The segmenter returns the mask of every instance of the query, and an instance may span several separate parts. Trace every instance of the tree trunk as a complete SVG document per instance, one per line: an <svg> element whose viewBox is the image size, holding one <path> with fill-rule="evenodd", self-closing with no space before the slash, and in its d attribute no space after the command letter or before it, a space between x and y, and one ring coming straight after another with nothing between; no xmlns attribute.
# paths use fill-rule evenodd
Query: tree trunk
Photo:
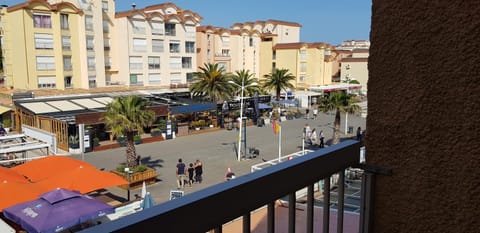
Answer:
<svg viewBox="0 0 480 233"><path fill-rule="evenodd" d="M340 110L337 108L334 122L333 137L332 145L338 144L340 140L340 134L339 136L340 130L341 118L340 114Z"/></svg>
<svg viewBox="0 0 480 233"><path fill-rule="evenodd" d="M282 90L278 89L276 91L276 98L278 102L280 99L280 95L281 91Z"/></svg>
<svg viewBox="0 0 480 233"><path fill-rule="evenodd" d="M126 165L130 168L134 167L137 165L136 162L136 156L137 158L134 142L134 132L127 132L126 135L126 157L127 155L126 161Z"/></svg>

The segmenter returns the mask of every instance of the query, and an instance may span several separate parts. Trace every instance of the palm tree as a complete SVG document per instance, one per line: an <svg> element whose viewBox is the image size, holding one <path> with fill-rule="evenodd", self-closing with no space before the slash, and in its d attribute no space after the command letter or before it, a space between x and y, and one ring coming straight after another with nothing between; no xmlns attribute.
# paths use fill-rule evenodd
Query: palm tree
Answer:
<svg viewBox="0 0 480 233"><path fill-rule="evenodd" d="M232 87L228 82L229 78L225 71L224 67L219 67L218 64L205 63L203 67L198 67L202 72L194 72L194 83L190 86L190 90L193 96L197 96L208 97L211 101L216 102L222 100L227 99L231 97Z"/></svg>
<svg viewBox="0 0 480 233"><path fill-rule="evenodd" d="M258 83L258 79L253 76L255 75L248 72L250 71L246 70L242 70L240 71L236 71L234 75L230 76L232 77L232 81L238 85L233 85L232 87L235 91L236 94L240 96L241 87L243 82L243 84L245 88L244 92L244 96L253 96L255 92L259 92L259 86L257 85L251 85L254 83Z"/></svg>
<svg viewBox="0 0 480 233"><path fill-rule="evenodd" d="M324 112L332 111L336 111L334 123L333 135L333 139L332 144L337 144L340 140L339 131L340 133L340 127L341 117L340 113L346 113L357 114L361 113L361 107L356 104L357 100L355 100L351 94L348 94L344 91L340 91L336 92L332 92L324 96L320 101L318 109Z"/></svg>
<svg viewBox="0 0 480 233"><path fill-rule="evenodd" d="M135 133L143 133L143 127L151 126L155 119L155 112L145 109L149 104L148 100L142 98L137 96L130 96L126 97L121 97L115 98L115 100L107 105L107 109L104 116L104 120L107 127L110 129L113 136L126 136L126 165L131 168L137 165L136 160L137 156L134 144L134 137Z"/></svg>
<svg viewBox="0 0 480 233"><path fill-rule="evenodd" d="M263 76L267 79L263 82L263 87L270 90L274 90L276 94L276 99L280 101L280 94L281 90L294 89L294 85L290 82L296 79L296 77L290 73L288 69L274 69L272 73Z"/></svg>

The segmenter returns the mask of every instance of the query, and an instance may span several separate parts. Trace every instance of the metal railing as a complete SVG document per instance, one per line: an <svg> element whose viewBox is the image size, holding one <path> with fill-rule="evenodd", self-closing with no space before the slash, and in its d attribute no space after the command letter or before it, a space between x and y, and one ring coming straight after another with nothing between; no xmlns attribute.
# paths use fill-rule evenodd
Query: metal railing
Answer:
<svg viewBox="0 0 480 233"><path fill-rule="evenodd" d="M275 219L274 202L288 195L289 207L288 232L295 233L295 213L296 191L307 187L307 197L306 232L314 232L314 208L313 185L320 180L324 180L324 200L323 223L322 232L329 232L330 204L330 177L334 174L339 174L339 183L344 183L344 172L347 168L360 166L360 142L349 140L336 145L309 153L303 156L282 162L255 172L247 174L226 182L215 185L127 216L114 221L102 224L80 231L84 233L103 232L150 232L152 228L162 232L188 233L197 232L204 233L213 229L214 232L222 232L222 225L227 223L239 217L243 217L243 233L251 232L250 213L263 206L267 205L267 226L264 232L275 233ZM337 214L337 232L343 232L343 214ZM344 199L339 197L337 201L339 213L343 213ZM339 196L344 196L343 185L339 185ZM370 220L370 218L360 216L360 220ZM188 219L188 224L182 224L184 219ZM360 228L364 227L364 223L360 222ZM368 211L362 211L361 214L368 214ZM360 229L361 233L369 230ZM372 194L367 191L367 196Z"/></svg>

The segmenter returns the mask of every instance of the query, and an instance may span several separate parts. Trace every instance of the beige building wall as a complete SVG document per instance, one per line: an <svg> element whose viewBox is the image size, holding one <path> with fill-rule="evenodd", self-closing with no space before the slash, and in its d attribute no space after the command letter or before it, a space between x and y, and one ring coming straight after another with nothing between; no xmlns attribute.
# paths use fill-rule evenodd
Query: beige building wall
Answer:
<svg viewBox="0 0 480 233"><path fill-rule="evenodd" d="M346 57L341 60L341 81L346 82L350 80L357 80L362 86L361 91L364 95L369 91L367 86L368 82L368 54L369 56L368 50L363 49L361 50L353 50L351 57Z"/></svg>
<svg viewBox="0 0 480 233"><path fill-rule="evenodd" d="M269 34L263 34L261 39L260 50L260 69L259 67L260 72L259 79L264 79L264 75L266 75L272 72L273 68L277 67L276 66L275 59L276 61L276 54L273 49L273 48L276 43L276 36Z"/></svg>
<svg viewBox="0 0 480 233"><path fill-rule="evenodd" d="M7 85L17 89L57 89L80 88L87 89L105 85L105 63L104 38L110 38L109 32L104 32L103 22L104 18L110 19L115 9L114 0L77 1L73 0L60 2L50 1L49 3L40 1L31 1L18 4L2 10L4 49L5 53L4 58L7 80ZM41 24L49 22L51 26L34 26L35 19Z"/></svg>
<svg viewBox="0 0 480 233"><path fill-rule="evenodd" d="M146 7L142 9L133 9L129 11L117 13L115 21L117 26L115 30L114 46L118 48L119 54L114 60L113 68L118 70L118 75L114 77L112 81L125 85L132 86L168 86L180 84L186 84L188 79L197 68L196 41L196 32L195 27L199 24L201 17L197 14L187 10L182 10L172 3L165 3ZM165 28L169 25L176 25L174 30ZM187 48L187 43L193 43L193 47Z"/></svg>
<svg viewBox="0 0 480 233"><path fill-rule="evenodd" d="M310 87L328 85L332 83L332 60L331 50L333 47L327 44L321 43L291 43L287 44L277 44L273 49L275 50L276 58L274 61L277 69L287 69L297 78L294 84L296 89L304 89L306 90Z"/></svg>

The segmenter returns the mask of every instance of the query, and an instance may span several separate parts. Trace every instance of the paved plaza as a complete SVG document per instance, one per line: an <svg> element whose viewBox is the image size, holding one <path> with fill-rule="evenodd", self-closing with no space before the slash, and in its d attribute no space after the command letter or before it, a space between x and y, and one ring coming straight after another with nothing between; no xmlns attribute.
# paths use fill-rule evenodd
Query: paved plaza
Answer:
<svg viewBox="0 0 480 233"><path fill-rule="evenodd" d="M156 183L148 186L147 189L152 195L157 204L168 201L170 190L177 190L175 170L178 159L182 158L186 165L198 159L202 161L204 172L202 184L194 183L191 188L187 185L183 190L185 195L224 181L224 175L229 166L237 176L249 173L252 165L262 162L262 159L269 160L278 158L278 134L274 135L271 125L267 125L263 127L251 126L247 127L247 147L254 147L260 150L260 154L257 158L237 161L236 147L238 143L238 131L223 129L206 133L180 137L170 140L136 145L137 152L142 158L141 162L155 169L159 175ZM316 120L302 118L280 122L282 129L282 156L302 150L302 129L307 122L312 129L316 128L317 132L323 129L327 142L332 138L334 115L320 113ZM125 147L102 151L84 154L84 160L101 169L112 170L125 160ZM366 118L348 115L348 125L355 128L360 127L365 130ZM116 187L107 189L112 193L126 199L127 191ZM343 134L345 117L342 113L341 137L354 137L355 131L348 135ZM135 194L140 194L141 189L131 190L131 197L133 200ZM75 158L81 159L81 155L74 155Z"/></svg>

